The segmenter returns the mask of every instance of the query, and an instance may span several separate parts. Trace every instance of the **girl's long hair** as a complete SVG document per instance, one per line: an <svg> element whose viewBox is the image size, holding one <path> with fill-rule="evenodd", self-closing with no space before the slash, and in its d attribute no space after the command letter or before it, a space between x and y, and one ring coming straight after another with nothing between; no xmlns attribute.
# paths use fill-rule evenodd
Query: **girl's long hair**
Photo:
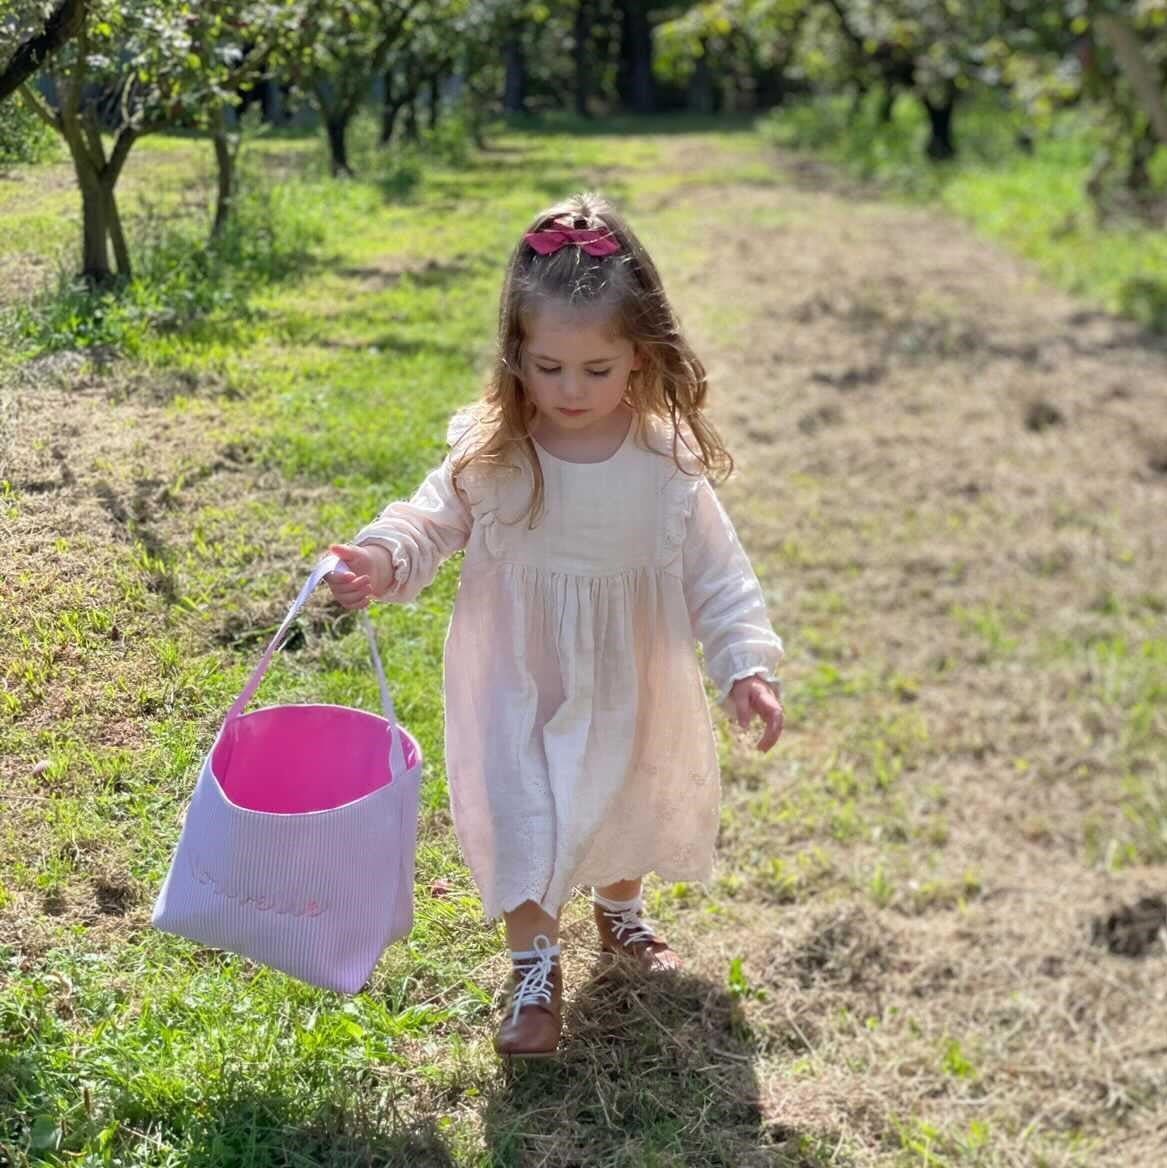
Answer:
<svg viewBox="0 0 1167 1168"><path fill-rule="evenodd" d="M542 306L571 306L594 314L635 345L642 363L631 375L626 402L635 412L639 438L643 438L647 418L669 419L673 436L671 455L681 470L722 478L732 471L733 460L703 411L707 393L706 370L683 336L653 261L628 225L600 194L588 192L576 194L536 216L527 232L565 227L606 230L620 246L618 253L597 257L572 244L543 256L521 237L508 263L501 295L496 355L482 400L472 409L473 422L452 452L454 475L473 463L511 467L516 450L521 451L532 471L534 487L526 519L533 526L542 511L544 481L531 433L537 410L525 390L521 373L526 326Z"/></svg>

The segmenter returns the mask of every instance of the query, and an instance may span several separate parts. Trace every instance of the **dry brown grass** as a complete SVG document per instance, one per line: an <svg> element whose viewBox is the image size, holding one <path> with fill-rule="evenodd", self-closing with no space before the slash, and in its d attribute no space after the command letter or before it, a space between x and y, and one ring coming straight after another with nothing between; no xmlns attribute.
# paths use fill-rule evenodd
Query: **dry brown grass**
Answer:
<svg viewBox="0 0 1167 1168"><path fill-rule="evenodd" d="M1164 887L1162 835L1167 712L1152 700L1147 733L1136 741L1123 720L1136 691L1089 647L1101 640L1163 638L1167 565L1167 480L1154 457L1167 413L1167 345L1046 288L1025 265L935 215L808 190L780 195L791 224L758 239L750 215L772 209L772 193L742 190L702 201L716 262L686 289L681 304L718 381L717 413L742 467L726 498L774 600L773 615L788 642L793 718L779 759L762 769L739 747L728 775L723 865L734 911L717 935L722 967L736 953L766 999L747 1002L747 1018L763 1038L757 1068L766 1125L833 1134L848 1163L1153 1165L1167 1156L1167 1030L1161 942L1135 960L1091 944L1091 919ZM720 334L706 324L765 254L769 278L754 280L739 324ZM823 664L858 681L855 697L798 700ZM837 818L840 768L851 770L855 818ZM991 1134L979 1149L968 1134L975 1119ZM786 861L778 880L764 878L773 854ZM914 1119L939 1133L927 1151Z"/></svg>

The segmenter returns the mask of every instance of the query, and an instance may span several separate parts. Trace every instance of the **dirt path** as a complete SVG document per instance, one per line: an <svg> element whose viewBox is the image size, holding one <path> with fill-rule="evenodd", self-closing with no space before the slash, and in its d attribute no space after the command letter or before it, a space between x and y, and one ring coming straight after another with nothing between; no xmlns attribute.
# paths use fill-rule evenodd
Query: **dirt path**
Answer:
<svg viewBox="0 0 1167 1168"><path fill-rule="evenodd" d="M729 774L723 853L745 882L733 904L748 945L726 929L720 959L744 950L771 997L753 1007L772 1035L804 1036L811 1081L791 1080L789 1050L764 1056L758 1072L770 1117L796 1131L832 1129L876 1162L880 1134L906 1126L905 1147L930 1145L941 1163L1074 1163L1075 1131L1103 1141L1084 1163L1147 1166L1167 1155L1167 1019L1162 954L1136 959L1091 946L1091 919L1140 897L1167 893L1164 858L1167 643L1167 345L1055 291L1029 267L940 215L860 198L827 170L776 155L791 188L696 191L683 206L707 225L711 266L677 296L717 382L716 412L741 468L725 496L773 599L773 617L788 642L792 721L780 760ZM772 846L794 883L758 879L757 849ZM709 327L734 304L741 326ZM852 799L858 824L838 819ZM830 699L846 683L855 696Z"/></svg>
<svg viewBox="0 0 1167 1168"><path fill-rule="evenodd" d="M740 466L724 495L772 600L774 621L788 643L789 728L781 752L763 763L733 746L712 915L680 905L671 924L695 971L722 985L731 960L743 958L737 996L754 1051L759 1163L1153 1165L1167 1151L1167 1001L1163 949L1104 921L1142 955L1121 956L1091 943L1091 921L1141 897L1167 894L1164 674L1167 669L1167 346L1050 288L1029 267L939 215L872 200L822 168L745 145L723 145L725 166L762 157L784 182L697 185L628 211L656 249L683 319L715 381L715 412ZM49 557L80 598L94 578L114 579L132 527L175 533L200 493L254 474L208 433L180 432L138 392L111 401L108 382L79 382L67 358L55 358L5 389L0 473L22 497L2 599L11 613L36 601L41 585L19 571ZM137 607L104 595L143 627L167 605L163 575ZM93 734L134 745L134 720L109 719L95 698ZM670 142L671 167L709 166L711 145ZM126 626L108 635L107 656L132 654ZM86 662L77 660L64 685L85 686ZM62 552L57 538L72 525L81 534ZM822 1158L794 1149L813 1137Z"/></svg>

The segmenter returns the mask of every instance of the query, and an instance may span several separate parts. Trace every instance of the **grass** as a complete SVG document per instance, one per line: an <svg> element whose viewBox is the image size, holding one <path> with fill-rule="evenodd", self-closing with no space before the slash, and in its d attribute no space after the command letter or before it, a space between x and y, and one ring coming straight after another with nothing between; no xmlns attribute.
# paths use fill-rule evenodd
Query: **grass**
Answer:
<svg viewBox="0 0 1167 1168"><path fill-rule="evenodd" d="M179 811L209 738L290 596L289 584L325 543L354 529L388 498L405 493L440 455L447 416L475 393L494 311L500 262L532 208L582 184L610 150L606 140L527 139L500 155L418 163L412 182L331 183L313 172L310 142L290 144L305 160L302 174L245 204L243 224L271 228L261 247L240 233L221 266L197 246L198 215L172 220L203 144L147 138L127 172L127 197L148 186L153 202L131 218L141 277L101 314L62 285L10 312L7 328L36 353L108 347L122 354L105 377L109 398L145 429L115 451L95 432L67 455L103 479L105 511L126 543L108 546L99 524L59 537L49 574L27 563L5 577L2 753L10 786L3 829L0 1025L0 1147L10 1162L158 1164L428 1162L518 1163L532 1136L521 1119L537 1086L500 1087L482 1046L502 968L499 929L487 926L449 828L442 760L440 654L458 573L452 564L416 604L376 611L400 715L426 751L417 925L408 941L388 951L365 994L349 1001L142 927L175 845ZM332 620L316 602L298 649L282 654L265 682L263 700L375 704L375 686L351 618ZM659 1046L679 1070L672 1104L648 1093L611 1096L617 1114L639 1114L637 1145L645 1163L680 1154L683 1110L705 1089L696 1048L649 1042L665 1009L690 1026L700 986L645 1008L641 1057L651 1068ZM39 249L66 245L59 218L63 197L51 192L0 212ZM662 190L651 138L626 139L622 167ZM15 530L32 530L36 500L8 483L5 508ZM182 436L162 452L149 446L162 418ZM209 492L227 462L239 487ZM280 142L257 145L252 177L263 169L263 152L289 149ZM451 890L438 899L424 893L439 877ZM256 486L264 474L283 484L282 494Z"/></svg>
<svg viewBox="0 0 1167 1168"><path fill-rule="evenodd" d="M868 101L854 117L845 99L824 99L777 110L762 122L762 133L778 144L817 152L882 187L916 201L937 205L972 223L981 232L1035 262L1045 275L1071 292L1135 320L1152 331L1167 332L1167 242L1160 224L1141 222L1131 214L1100 217L1085 190L1097 145L1103 144L1087 110L1066 112L1042 127L1028 123L1020 113L984 98L959 105L955 118L958 161L940 166L927 161L923 152L928 127L920 103L901 96L889 124L878 124L875 101ZM1167 151L1161 151L1153 164L1160 220L1167 205ZM1016 142L1022 132L1032 135L1032 151L1022 151Z"/></svg>
<svg viewBox="0 0 1167 1168"><path fill-rule="evenodd" d="M1145 1062L1100 1071L1091 1017L1115 1028L1114 972L1081 951L1035 952L992 915L1003 877L970 843L970 793L1030 800L1024 830L1039 840L1067 829L1080 878L1162 861L1162 599L1150 556L1124 524L1065 495L1066 541L1080 535L1114 575L1068 613L980 580L975 569L1016 517L913 504L892 493L892 511L864 514L828 462L811 473L798 445L786 449L788 509L761 506L746 535L789 641L788 733L779 762L759 759L719 721L725 784L717 878L707 886L649 883L650 910L693 957L691 971L662 984L594 978L586 905L568 909L568 1038L556 1063L503 1076L488 1047L504 966L500 929L485 925L446 810L439 663L459 565L450 563L415 604L374 610L399 714L425 750L415 930L386 952L365 992L347 999L147 928L203 751L319 549L413 486L440 454L448 413L474 395L487 357L503 258L532 209L575 187L597 185L639 209L636 226L724 360L775 332L776 309L729 293L709 250L748 232L805 231L822 209L799 203L749 134L716 135L708 123L577 127L568 122L494 133L490 153L379 160L358 128L358 182L329 182L317 141L294 134L255 144L251 175L281 176L246 212L269 224L266 246L191 278L191 309L163 318L188 277L169 249L199 237L203 211L182 197L208 175L205 144L183 138L143 140L125 176L143 285L114 303L95 350L60 344L68 293L25 297L6 326L42 353L4 384L17 436L0 474L9 567L0 580L0 813L0 1160L24 1164L596 1166L1091 1165L1108 1140L1154 1112L1156 1080ZM315 600L263 685L262 702L323 700L376 708L377 692L356 622ZM940 542L936 580L897 604L932 643L916 654L886 635L872 548L884 537L908 558ZM71 245L51 165L0 213L33 248ZM998 693L1075 687L1057 734L1001 726ZM1033 579L1060 588L1083 562L1036 544ZM1039 959L1065 960L1075 979L1062 984L1035 971ZM1063 731L1091 778L1064 777ZM869 328L899 321L869 288ZM1060 806L1081 782L1084 812Z"/></svg>

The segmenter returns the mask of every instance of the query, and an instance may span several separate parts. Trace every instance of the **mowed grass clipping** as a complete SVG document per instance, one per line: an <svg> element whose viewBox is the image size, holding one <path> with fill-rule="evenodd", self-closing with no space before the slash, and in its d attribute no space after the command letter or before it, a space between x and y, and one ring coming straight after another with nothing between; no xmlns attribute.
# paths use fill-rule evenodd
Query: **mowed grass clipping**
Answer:
<svg viewBox="0 0 1167 1168"><path fill-rule="evenodd" d="M371 123L358 129L358 181L332 183L316 141L292 135L254 144L246 216L264 223L271 246L236 241L237 263L189 283L189 311L167 315L190 270L165 260L202 236L210 174L205 143L144 139L125 178L146 277L81 348L55 341L68 296L38 297L31 278L4 327L28 347L4 381L0 649L0 1157L15 1164L628 1166L1089 1166L1137 1163L1161 1131L1163 1080L1149 1024L1160 1003L1153 942L1137 962L1090 945L1087 915L1160 886L1165 798L1161 548L1154 537L1160 449L1128 419L1153 416L1165 383L1155 351L1094 313L1088 354L1067 341L1055 295L1018 289L1008 260L949 222L856 196L798 188L785 155L743 125L668 121L494 132L490 151L378 157ZM413 605L372 610L400 716L425 750L415 931L386 952L365 993L346 999L147 927L203 754L317 554L413 486L441 456L448 414L476 395L490 353L502 266L532 211L581 186L603 189L629 209L714 376L715 411L741 467L724 493L788 644L786 736L778 753L762 760L718 721L726 783L716 877L707 888L649 882L649 908L688 959L688 973L659 983L596 976L589 910L581 898L566 911L567 1036L558 1061L508 1077L490 1052L495 993L507 970L500 929L487 926L449 825L442 749L441 650L457 582L457 561ZM376 686L355 620L315 599L261 689L260 702L332 701L377 708ZM19 271L51 276L35 248L73 246L56 170L24 171L20 212ZM1122 382L1125 396L1096 402L1095 387Z"/></svg>

